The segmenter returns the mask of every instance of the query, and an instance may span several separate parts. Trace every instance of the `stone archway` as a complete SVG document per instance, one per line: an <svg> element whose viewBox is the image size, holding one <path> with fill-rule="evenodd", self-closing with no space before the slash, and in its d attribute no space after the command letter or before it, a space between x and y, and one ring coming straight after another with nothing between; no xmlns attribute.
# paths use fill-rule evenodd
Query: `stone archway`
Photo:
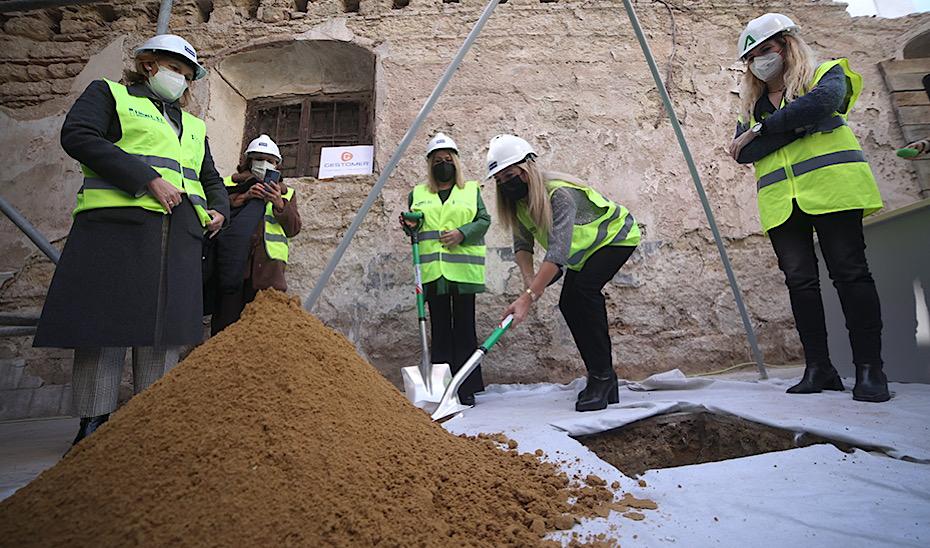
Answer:
<svg viewBox="0 0 930 548"><path fill-rule="evenodd" d="M288 40L257 44L218 54L211 78L209 108L206 116L211 138L211 149L218 166L227 172L235 167L243 144L243 129L248 133L267 131L267 125L256 121L256 109L261 108L264 114L277 103L289 105L283 116L292 116L300 125L301 139L319 139L319 135L302 126L311 118L309 101L313 101L313 116L319 115L321 101L334 107L352 102L353 113L357 111L360 118L358 131L370 142L374 135L375 55L369 50L354 43L335 40ZM316 154L317 144L304 142L300 145L301 155ZM292 147L295 155L298 144L282 147L283 154ZM307 112L301 113L298 104L302 101ZM292 124L284 120L289 132Z"/></svg>

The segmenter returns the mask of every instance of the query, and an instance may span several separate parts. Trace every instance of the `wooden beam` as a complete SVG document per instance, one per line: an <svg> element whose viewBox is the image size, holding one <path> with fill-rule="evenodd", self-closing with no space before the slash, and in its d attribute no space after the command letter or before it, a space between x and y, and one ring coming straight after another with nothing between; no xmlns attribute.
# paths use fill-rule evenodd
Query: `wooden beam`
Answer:
<svg viewBox="0 0 930 548"><path fill-rule="evenodd" d="M930 106L905 106L897 109L898 119L899 123L903 126L912 125L921 125L930 124Z"/></svg>
<svg viewBox="0 0 930 548"><path fill-rule="evenodd" d="M902 129L905 139L908 143L916 141L921 139L930 138L930 124L926 124L922 125L908 125L902 126Z"/></svg>
<svg viewBox="0 0 930 548"><path fill-rule="evenodd" d="M895 107L918 106L925 106L930 105L930 97L924 92L919 92L909 91L907 92L898 92L892 93L892 101Z"/></svg>

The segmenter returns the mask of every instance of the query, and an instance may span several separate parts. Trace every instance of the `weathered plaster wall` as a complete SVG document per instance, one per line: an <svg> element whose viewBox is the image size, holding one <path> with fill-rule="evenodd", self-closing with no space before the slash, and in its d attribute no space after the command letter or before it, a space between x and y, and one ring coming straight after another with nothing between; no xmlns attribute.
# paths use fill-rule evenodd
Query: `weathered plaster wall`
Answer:
<svg viewBox="0 0 930 548"><path fill-rule="evenodd" d="M511 0L498 9L390 180L327 288L315 313L346 334L389 379L399 381L398 368L416 362L417 342L408 247L395 222L409 189L424 176L422 149L430 133L441 130L455 136L470 177L481 179L487 140L499 132L515 132L533 142L547 167L576 174L630 208L644 229L644 244L606 290L617 372L631 378L674 367L695 373L749 360L744 334L714 245L686 167L622 6L608 1L541 3L534 0ZM740 64L733 60L734 39L747 20L774 9L793 16L821 57L847 55L865 78L866 89L850 121L868 154L889 208L916 200L916 175L892 153L902 140L876 63L900 50L899 37L929 16L889 20L848 17L842 6L826 1L720 1L670 1L671 15L662 4L642 1L635 4L661 67L671 71L669 87L730 253L768 362L798 361L800 353L780 273L767 240L759 233L751 168L737 166L725 153L732 132ZM232 169L241 147L244 99L217 76L233 53L250 49L263 59L276 59L272 44L287 39L344 41L375 53L376 143L377 164L384 165L480 12L481 2L414 1L404 9L391 9L390 1L361 1L358 13L347 13L341 0L309 3L306 13L287 0L217 1L207 15L191 0L179 3L171 30L189 38L217 71L195 89L196 112L205 113L214 154L223 169ZM22 182L4 183L0 189L56 239L67 233L69 205L78 184L76 165L53 147L63 111L74 97L67 71L122 36L127 47L140 43L155 26L152 8L119 1L105 14L91 7L61 9L51 16L7 18L0 39L4 73L17 75L16 85L0 84L4 130L40 132L55 169L26 186L57 206L36 211ZM373 176L322 182L310 179L291 181L298 190L305 229L295 241L289 278L293 294L306 296L375 180ZM530 320L507 336L486 361L487 381L566 381L584 371L570 335L557 310L558 291L547 291ZM507 235L494 226L488 236L488 293L478 298L479 338L487 334L506 304L521 290ZM39 261L4 286L0 307L38 307L50 269ZM6 341L2 357L23 356L37 377L64 382L67 360L61 357L57 376L47 373L43 353L24 350L27 341ZM286 62L250 64L254 77L281 83L305 62L298 54ZM1 241L3 268L17 270L28 248L7 224ZM62 83L47 87L50 63L67 67ZM16 162L23 173L45 163L27 154ZM482 195L493 211L493 187L486 185Z"/></svg>

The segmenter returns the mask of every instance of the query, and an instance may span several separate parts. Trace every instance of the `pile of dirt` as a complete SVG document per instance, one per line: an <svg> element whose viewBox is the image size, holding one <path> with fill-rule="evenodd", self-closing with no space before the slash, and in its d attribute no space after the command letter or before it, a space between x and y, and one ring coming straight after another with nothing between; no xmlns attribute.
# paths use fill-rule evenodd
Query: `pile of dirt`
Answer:
<svg viewBox="0 0 930 548"><path fill-rule="evenodd" d="M573 484L554 464L541 462L535 455L504 450L494 439L467 439L451 435L416 408L356 353L352 345L280 293L265 292L245 311L242 320L194 351L183 363L141 395L134 398L95 434L73 450L58 464L0 505L0 539L8 546L253 545L412 545L424 546L539 545L547 532L571 527L579 516L594 516L615 498L602 481L586 485Z"/></svg>

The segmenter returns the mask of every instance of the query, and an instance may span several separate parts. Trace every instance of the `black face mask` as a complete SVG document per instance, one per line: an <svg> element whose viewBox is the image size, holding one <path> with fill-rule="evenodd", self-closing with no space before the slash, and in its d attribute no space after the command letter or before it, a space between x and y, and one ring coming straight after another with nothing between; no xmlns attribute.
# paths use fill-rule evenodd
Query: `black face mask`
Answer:
<svg viewBox="0 0 930 548"><path fill-rule="evenodd" d="M455 165L451 162L438 162L440 163L433 164L431 170L432 174L436 181L443 183L451 182L454 178L456 172Z"/></svg>
<svg viewBox="0 0 930 548"><path fill-rule="evenodd" d="M498 184L498 188L503 195L511 201L515 202L527 196L528 194L528 186L519 175L516 175L503 182Z"/></svg>

